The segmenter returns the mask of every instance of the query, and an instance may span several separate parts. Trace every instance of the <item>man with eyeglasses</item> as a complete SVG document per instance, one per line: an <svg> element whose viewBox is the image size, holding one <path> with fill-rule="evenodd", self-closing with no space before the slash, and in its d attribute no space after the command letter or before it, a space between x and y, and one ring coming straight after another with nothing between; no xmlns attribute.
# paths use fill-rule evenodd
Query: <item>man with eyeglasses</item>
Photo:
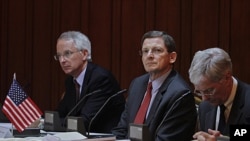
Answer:
<svg viewBox="0 0 250 141"><path fill-rule="evenodd" d="M172 37L163 31L149 31L143 35L141 42L142 47L140 53L143 65L147 73L134 79L131 83L128 92L128 97L126 105L120 121L116 128L111 131L119 139L134 138L129 135L130 122L136 125L144 125L149 129L148 140L157 141L190 141L195 131L196 119L197 116L194 98L189 86L181 76L173 67L177 57L175 43Z"/></svg>
<svg viewBox="0 0 250 141"><path fill-rule="evenodd" d="M56 48L56 55L54 56L55 60L59 61L60 65L62 69L68 76L65 81L65 93L62 99L59 103L57 109L61 118L63 119L68 118L65 116L78 116L82 117L84 122L85 128L88 132L93 132L110 133L112 128L117 124L120 118L122 111L124 110L125 100L124 96L121 94L117 96L113 97L112 96L121 90L119 84L115 78L110 72L103 68L91 62L91 44L87 36L82 33L78 31L68 31L61 34L57 41ZM73 108L83 98L84 98L74 111L70 114L69 113ZM101 91L88 96L86 95L97 90ZM105 103L106 104L101 111L99 111ZM110 96L112 99L106 103ZM64 126L67 123L63 123Z"/></svg>
<svg viewBox="0 0 250 141"><path fill-rule="evenodd" d="M250 124L250 86L247 84L234 77L232 73L232 63L229 55L222 49L216 47L198 51L194 55L189 71L189 77L195 88L194 93L202 98L202 101L199 105L198 114L199 118L200 132L195 133L193 137L200 141L213 141L219 138L228 138L230 125L237 124L239 125Z"/></svg>

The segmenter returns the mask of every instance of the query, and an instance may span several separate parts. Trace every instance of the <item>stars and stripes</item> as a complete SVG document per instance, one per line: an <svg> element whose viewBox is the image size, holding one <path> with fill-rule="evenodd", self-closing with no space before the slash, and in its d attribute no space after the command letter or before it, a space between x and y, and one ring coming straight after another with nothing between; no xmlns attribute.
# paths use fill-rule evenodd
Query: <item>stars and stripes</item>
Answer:
<svg viewBox="0 0 250 141"><path fill-rule="evenodd" d="M3 109L2 110L14 126L19 132L21 132L32 123L36 120L40 118L42 114L41 110L38 107L32 100L22 89L18 82L14 79L12 83L3 105Z"/></svg>

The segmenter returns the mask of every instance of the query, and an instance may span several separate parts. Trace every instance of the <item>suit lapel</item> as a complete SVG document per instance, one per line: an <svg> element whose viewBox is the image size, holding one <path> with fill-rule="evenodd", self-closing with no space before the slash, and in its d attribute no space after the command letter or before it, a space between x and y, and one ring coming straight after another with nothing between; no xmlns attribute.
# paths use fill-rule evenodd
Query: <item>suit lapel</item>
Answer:
<svg viewBox="0 0 250 141"><path fill-rule="evenodd" d="M240 121L243 115L242 109L244 105L244 100L245 102L244 97L245 99L244 95L244 91L243 93L241 87L239 80L238 83L239 81L238 87L236 91L235 97L233 103L232 108L231 106L231 111L228 119L228 123L231 124L236 124L240 123Z"/></svg>
<svg viewBox="0 0 250 141"><path fill-rule="evenodd" d="M90 78L91 80L91 74L94 67L94 65L90 62L88 62L84 78L82 85L82 89L80 98L81 98L88 93L89 93L89 85L88 87L89 83L88 85Z"/></svg>
<svg viewBox="0 0 250 141"><path fill-rule="evenodd" d="M159 89L158 93L157 93L152 105L150 111L148 115L149 115L146 121L146 123L150 124L150 123L154 118L155 114L156 115L159 105L162 100L164 94L165 94L168 87L171 82L174 78L175 74L176 75L175 71L171 71L171 72L164 82L163 83L161 87ZM167 97L171 96L169 95L165 96Z"/></svg>
<svg viewBox="0 0 250 141"><path fill-rule="evenodd" d="M215 129L215 125L216 117L217 107L214 107L213 109L206 114L206 117L205 122L206 120L205 125L205 130L210 129Z"/></svg>

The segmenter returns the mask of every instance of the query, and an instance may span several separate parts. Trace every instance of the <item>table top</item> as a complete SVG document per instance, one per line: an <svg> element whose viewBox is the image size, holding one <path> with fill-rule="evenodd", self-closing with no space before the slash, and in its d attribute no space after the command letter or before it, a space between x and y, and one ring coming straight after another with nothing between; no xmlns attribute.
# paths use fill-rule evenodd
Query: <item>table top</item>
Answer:
<svg viewBox="0 0 250 141"><path fill-rule="evenodd" d="M10 123L0 123L0 141L52 141L50 140L57 141L77 141L81 140L88 141L130 141L129 139L123 140L116 140L115 136L111 136L111 134L99 133L90 133L90 135L94 136L98 136L95 138L91 138L89 139L85 136L77 132L47 132L43 130L40 130L40 132L42 136L38 137L26 137L22 138L18 137L13 137L12 133L13 127L14 126Z"/></svg>

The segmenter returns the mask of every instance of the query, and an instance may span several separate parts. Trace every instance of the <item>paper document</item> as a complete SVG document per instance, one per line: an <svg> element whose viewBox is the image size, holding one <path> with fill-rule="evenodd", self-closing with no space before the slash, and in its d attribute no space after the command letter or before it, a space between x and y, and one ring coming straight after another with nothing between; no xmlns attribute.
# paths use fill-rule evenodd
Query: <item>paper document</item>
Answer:
<svg viewBox="0 0 250 141"><path fill-rule="evenodd" d="M61 141L76 141L85 139L88 137L86 137L81 134L77 132L66 132L62 133L58 133L53 136L55 136L61 139Z"/></svg>

